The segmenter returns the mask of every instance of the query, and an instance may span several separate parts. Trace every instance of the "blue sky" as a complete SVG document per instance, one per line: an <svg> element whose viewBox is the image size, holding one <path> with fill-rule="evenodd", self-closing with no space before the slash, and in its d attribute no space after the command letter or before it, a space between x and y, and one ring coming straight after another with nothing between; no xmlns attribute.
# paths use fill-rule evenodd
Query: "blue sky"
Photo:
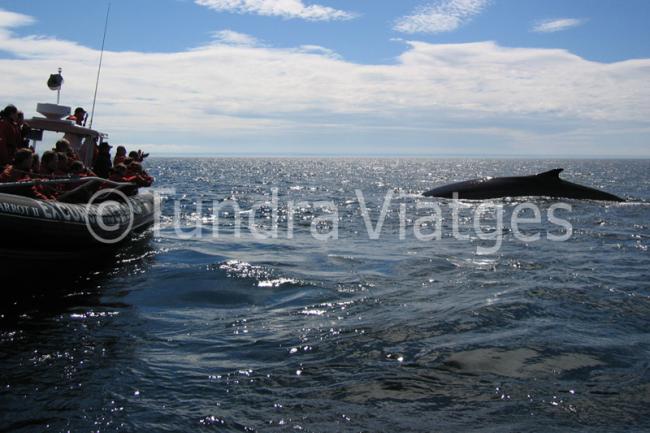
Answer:
<svg viewBox="0 0 650 433"><path fill-rule="evenodd" d="M112 140L160 153L251 153L396 154L630 156L650 156L650 29L650 2L643 0L431 0L131 0L113 0L104 69L95 126L110 132ZM31 1L0 1L0 71L9 91L4 90L2 104L15 102L30 116L36 103L53 98L42 85L42 79L62 65L66 79L63 102L72 105L90 105L107 2Z"/></svg>
<svg viewBox="0 0 650 433"><path fill-rule="evenodd" d="M391 62L403 50L399 44L390 43L390 39L405 36L392 28L396 18L408 14L419 6L436 3L417 0L356 0L322 1L318 3L360 14L359 19L317 22L228 12L218 13L187 0L138 0L126 1L112 0L110 48L119 51L126 50L174 52L197 46L205 42L215 30L225 28L252 35L272 45L289 47L305 44L313 44L330 48L351 61L366 63ZM542 47L563 48L590 60L606 62L650 57L650 3L646 0L493 0L483 12L455 31L432 34L420 34L417 39L434 43L458 43L492 40L504 46L517 47ZM30 0L26 1L0 1L3 8L36 17L40 33L78 42L98 49L101 45L101 29L108 1L85 2ZM530 31L536 21L563 17L585 19L585 23L573 29L551 33L538 33ZM18 29L17 34L28 35L34 33L34 26ZM60 25L67 19L75 25Z"/></svg>

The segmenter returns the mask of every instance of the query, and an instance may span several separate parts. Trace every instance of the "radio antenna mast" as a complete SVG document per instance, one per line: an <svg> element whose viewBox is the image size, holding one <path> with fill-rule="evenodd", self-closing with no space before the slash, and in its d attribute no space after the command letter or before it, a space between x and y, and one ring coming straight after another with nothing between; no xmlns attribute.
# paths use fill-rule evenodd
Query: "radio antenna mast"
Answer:
<svg viewBox="0 0 650 433"><path fill-rule="evenodd" d="M97 75L93 101L91 113L90 122L89 128L92 128L98 89L103 58L106 37L108 25L111 4L109 1L106 17L101 49L99 65Z"/></svg>
<svg viewBox="0 0 650 433"><path fill-rule="evenodd" d="M59 85L57 91L57 105L61 104L60 103L60 97L61 89L61 85ZM59 67L58 70L58 75L61 76L62 70L63 69ZM62 79L61 82L62 84Z"/></svg>

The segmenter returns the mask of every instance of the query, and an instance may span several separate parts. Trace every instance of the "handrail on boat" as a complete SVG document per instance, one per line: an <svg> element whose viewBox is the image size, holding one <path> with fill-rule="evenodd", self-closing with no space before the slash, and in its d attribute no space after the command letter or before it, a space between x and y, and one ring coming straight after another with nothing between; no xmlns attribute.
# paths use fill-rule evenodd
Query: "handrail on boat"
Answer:
<svg viewBox="0 0 650 433"><path fill-rule="evenodd" d="M100 181L105 184L116 187L127 186L137 186L137 184L130 182L117 182L98 177L80 177L76 178L54 179L36 179L28 181L3 183L0 183L0 192L6 189L11 189L28 187L40 185L77 184L75 183L81 184L93 181Z"/></svg>

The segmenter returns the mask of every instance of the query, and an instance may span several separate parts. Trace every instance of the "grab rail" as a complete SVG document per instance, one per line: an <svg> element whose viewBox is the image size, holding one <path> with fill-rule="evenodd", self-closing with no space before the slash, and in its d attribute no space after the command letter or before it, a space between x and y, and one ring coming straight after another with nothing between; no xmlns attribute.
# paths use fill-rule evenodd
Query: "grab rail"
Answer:
<svg viewBox="0 0 650 433"><path fill-rule="evenodd" d="M11 182L7 183L0 183L0 191L7 189L11 189L29 187L40 185L44 185L73 184L77 183L82 184L91 181L100 181L105 184L116 187L121 186L138 186L134 183L130 182L117 182L102 178L96 177L80 177L78 178L52 179L43 180L41 179L36 179L28 181Z"/></svg>

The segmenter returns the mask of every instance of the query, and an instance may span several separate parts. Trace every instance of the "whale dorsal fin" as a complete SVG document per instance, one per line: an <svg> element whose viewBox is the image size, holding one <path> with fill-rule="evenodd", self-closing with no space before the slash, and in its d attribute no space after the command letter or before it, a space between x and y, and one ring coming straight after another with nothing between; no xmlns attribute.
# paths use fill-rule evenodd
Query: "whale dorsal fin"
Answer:
<svg viewBox="0 0 650 433"><path fill-rule="evenodd" d="M562 168L559 168L538 174L535 176L540 177L546 179L559 179L560 172L561 173L564 169Z"/></svg>

